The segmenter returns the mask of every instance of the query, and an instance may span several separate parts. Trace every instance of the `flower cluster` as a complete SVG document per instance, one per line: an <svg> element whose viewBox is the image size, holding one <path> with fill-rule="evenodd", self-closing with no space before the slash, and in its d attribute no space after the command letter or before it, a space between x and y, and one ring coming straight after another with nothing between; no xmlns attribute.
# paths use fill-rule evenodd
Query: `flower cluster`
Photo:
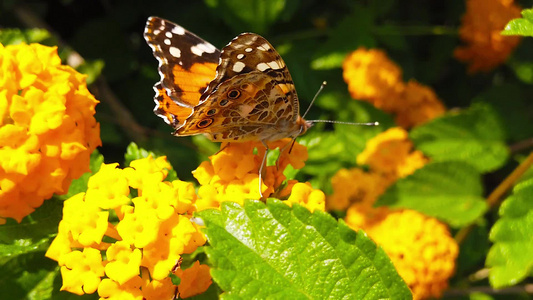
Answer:
<svg viewBox="0 0 533 300"><path fill-rule="evenodd" d="M520 41L520 36L502 36L500 33L505 27L508 22L513 19L521 16L519 7L513 3L513 0L466 0L466 12L462 19L462 23L459 33L460 37L466 45L457 47L454 52L454 56L459 60L469 64L468 70L471 74L479 71L488 72L504 62Z"/></svg>
<svg viewBox="0 0 533 300"><path fill-rule="evenodd" d="M400 68L388 58L384 52L376 49L368 50L364 48L360 48L348 55L343 64L343 76L348 85L349 92L353 98L369 102L378 108L395 115L397 124L405 128L409 128L421 124L441 115L445 112L445 107L432 89L413 80L406 83L402 81L402 72Z"/></svg>
<svg viewBox="0 0 533 300"><path fill-rule="evenodd" d="M386 207L372 207L378 197L385 192L387 188L397 180L409 175L426 164L427 160L421 152L413 149L413 145L405 130L397 127L389 129L368 141L365 150L357 156L358 165L368 165L368 171L358 168L340 170L332 179L332 185L334 192L328 199L328 209L334 209L338 210L347 209L346 223L354 229L363 229L386 251L400 274L412 290L415 299L423 299L433 297L438 297L447 286L447 281L453 273L458 250L458 246L452 238L446 226L435 219L410 210L391 210Z"/></svg>
<svg viewBox="0 0 533 300"><path fill-rule="evenodd" d="M79 73L70 67L62 65L56 48L35 44L10 45L5 47L0 44L0 158L0 223L4 223L6 218L13 218L19 222L52 195L66 193L71 181L89 170L90 155L97 146L101 145L99 125L93 117L97 101L88 90L85 82L86 76Z"/></svg>
<svg viewBox="0 0 533 300"><path fill-rule="evenodd" d="M387 211L383 210L373 216L374 220L372 225L363 228L370 237L385 250L401 276L412 291L414 299L422 299L439 298L444 290L448 287L448 279L453 275L455 268L455 260L458 254L458 246L445 225L437 220L412 210Z"/></svg>
<svg viewBox="0 0 533 300"><path fill-rule="evenodd" d="M58 234L47 251L46 256L57 261L61 268L63 283L62 289L80 295L85 293L90 294L97 291L101 298L134 299L171 299L176 293L176 287L169 276L171 272L182 279L181 283L177 288L182 298L201 293L207 289L211 282L208 266L195 264L190 269L180 270L181 254L193 252L206 241L205 237L199 230L199 226L191 221L192 214L196 209L196 194L193 184L177 180L170 182L165 180L170 166L163 156L156 159L150 157L131 162L130 167L123 169L117 168L117 164L104 164L99 171L89 179L87 192L76 195L65 201L62 220L59 225Z"/></svg>
<svg viewBox="0 0 533 300"><path fill-rule="evenodd" d="M262 194L263 198L272 197L283 199L290 195L287 204L298 203L312 210L316 209L325 210L325 196L322 191L312 189L309 185L292 180L286 181L286 176L282 173L289 164L295 169L302 168L307 157L306 147L296 143L291 147L292 139L284 139L268 143L269 150L280 148L280 155L275 165L263 167L263 175L261 179L261 193L259 189L259 171L266 150L262 143L258 142L232 143L221 146L221 151L210 157L210 161L205 161L192 173L201 185L198 191L199 198L197 204L199 210L206 208L218 207L220 202L231 201L243 204L244 199L260 199Z"/></svg>

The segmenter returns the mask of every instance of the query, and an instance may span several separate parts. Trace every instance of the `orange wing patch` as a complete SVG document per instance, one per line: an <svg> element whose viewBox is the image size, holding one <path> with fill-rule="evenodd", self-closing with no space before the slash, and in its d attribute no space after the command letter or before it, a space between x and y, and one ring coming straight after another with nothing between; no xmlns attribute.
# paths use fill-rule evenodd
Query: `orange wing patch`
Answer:
<svg viewBox="0 0 533 300"><path fill-rule="evenodd" d="M179 65L174 65L172 69L172 78L173 83L170 89L162 87L162 84L157 84L155 87L157 93L155 100L157 105L154 111L157 115L161 117L174 128L178 128L182 126L187 118L191 115L193 109L199 102L203 92L214 77L215 77L217 64L212 63L194 63L190 69L186 69Z"/></svg>
<svg viewBox="0 0 533 300"><path fill-rule="evenodd" d="M187 117L192 113L193 109L188 107L179 105L171 98L167 95L167 91L163 88L161 84L156 84L154 87L156 91L156 96L154 99L156 103L156 106L154 110L155 114L164 119L166 123L170 124L172 127L176 128L182 125Z"/></svg>
<svg viewBox="0 0 533 300"><path fill-rule="evenodd" d="M201 95L208 85L215 77L217 64L213 63L194 63L188 70L179 65L174 65L171 71L172 73L173 83L176 94L176 100L187 106L195 106L199 103Z"/></svg>

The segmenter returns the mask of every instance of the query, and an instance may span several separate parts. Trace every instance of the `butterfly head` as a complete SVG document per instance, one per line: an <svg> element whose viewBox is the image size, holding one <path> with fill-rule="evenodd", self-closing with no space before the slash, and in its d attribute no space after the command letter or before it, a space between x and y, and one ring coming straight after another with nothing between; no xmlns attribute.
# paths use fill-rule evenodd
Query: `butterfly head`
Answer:
<svg viewBox="0 0 533 300"><path fill-rule="evenodd" d="M299 136L305 134L308 129L314 125L315 124L311 121L307 121L300 116L299 116L297 121L296 123L299 128L299 130L297 136Z"/></svg>

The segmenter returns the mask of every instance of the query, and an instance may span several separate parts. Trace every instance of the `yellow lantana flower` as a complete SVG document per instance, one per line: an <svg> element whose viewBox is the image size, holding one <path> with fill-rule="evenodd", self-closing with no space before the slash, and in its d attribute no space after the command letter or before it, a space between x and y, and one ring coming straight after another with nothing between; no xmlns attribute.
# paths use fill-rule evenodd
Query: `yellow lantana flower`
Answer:
<svg viewBox="0 0 533 300"><path fill-rule="evenodd" d="M373 207L376 200L398 179L409 175L426 164L428 160L421 152L413 149L413 145L404 129L396 127L381 133L368 141L365 149L357 157L358 164L370 166L368 171L358 168L340 170L332 179L333 194L328 199L328 209L344 209L348 207L345 222L354 229L362 229L379 245L387 252L399 273L412 290L415 299L423 299L440 296L442 292L447 286L448 279L453 275L458 248L447 227L435 219L410 210L394 211L386 207Z"/></svg>
<svg viewBox="0 0 533 300"><path fill-rule="evenodd" d="M301 183L299 182L294 184L292 188L291 193L289 197L285 203L291 206L293 203L297 203L305 207L310 211L313 212L316 210L325 211L325 195L323 191L317 189L313 189L310 183Z"/></svg>
<svg viewBox="0 0 533 300"><path fill-rule="evenodd" d="M191 267L184 270L180 268L173 273L178 276L182 280L178 289L180 298L187 298L196 295L200 294L208 288L212 282L211 277L209 274L209 267L206 265L201 265L197 260Z"/></svg>
<svg viewBox="0 0 533 300"><path fill-rule="evenodd" d="M363 229L376 243L382 247L391 259L398 272L413 292L414 299L421 299L438 298L447 287L449 278L453 275L455 268L455 260L458 254L458 245L451 236L447 227L434 218L428 217L412 210L406 210L392 211L383 209L374 215L368 218L363 226L354 226L350 210L345 220L354 229Z"/></svg>
<svg viewBox="0 0 533 300"><path fill-rule="evenodd" d="M389 59L383 50L359 48L347 56L343 64L343 77L348 86L348 90L353 98L371 103L377 108L395 115L397 124L405 128L409 128L421 124L441 115L445 112L445 108L441 101L431 89L412 80L407 83L403 82L401 68Z"/></svg>
<svg viewBox="0 0 533 300"><path fill-rule="evenodd" d="M265 147L259 142L246 142L244 143L233 143L226 145L221 145L221 151L210 157L210 161L204 162L192 173L200 184L199 194L200 198L197 202L197 207L208 208L218 207L221 201L233 201L242 205L245 199L257 199L261 198L259 190L259 171L265 152ZM283 183L287 180L283 172L289 164L296 169L302 168L307 157L307 151L305 147L297 143L289 150L291 139L284 139L268 143L269 149L279 148L282 152L275 166L264 166L261 184L261 191L264 198L285 196L289 194L293 184L289 184L289 189L283 187ZM317 191L313 196L313 201L306 197L294 196L293 200L297 199L301 200L300 204L305 205L306 201L318 203L320 198ZM258 151L254 155L254 148Z"/></svg>
<svg viewBox="0 0 533 300"><path fill-rule="evenodd" d="M400 67L389 59L384 51L376 49L368 49L361 47L347 56L343 64L343 77L348 86L348 90L353 98L368 101L378 108L388 111L394 108L395 104L391 98L398 94L403 85L402 75L402 71Z"/></svg>
<svg viewBox="0 0 533 300"><path fill-rule="evenodd" d="M412 173L427 163L428 159L424 157L422 153L418 150L413 150L414 144L409 140L407 131L399 127L393 127L381 133L368 141L364 150L358 155L356 160L359 165L369 165L370 169L375 172L395 179L404 177Z"/></svg>
<svg viewBox="0 0 533 300"><path fill-rule="evenodd" d="M459 60L469 64L468 70L471 74L479 71L488 72L504 62L520 41L520 36L502 36L500 33L505 27L508 22L513 19L521 17L520 7L513 3L513 0L466 0L466 12L462 19L462 23L459 33L460 37L466 45L457 47L454 52L454 56Z"/></svg>
<svg viewBox="0 0 533 300"><path fill-rule="evenodd" d="M61 65L56 48L35 44L25 44L5 46L0 44L0 158L0 223L4 223L6 218L13 218L19 222L52 195L66 193L71 181L89 170L90 153L101 144L99 125L94 118L95 107L98 102L88 90L85 82L86 77L68 66Z"/></svg>
<svg viewBox="0 0 533 300"><path fill-rule="evenodd" d="M156 159L150 157L131 162L129 168L119 169L117 164L102 165L99 172L89 179L87 192L78 194L65 201L63 215L58 234L47 251L46 256L57 261L62 268L63 282L62 290L80 294L98 292L101 298L138 299L156 299L163 294L171 298L176 288L168 276L180 263L182 254L191 253L206 242L206 238L200 231L199 225L190 221L197 198L192 184L177 180L170 182L164 181L171 167L163 156ZM202 286L193 286L199 293L208 288L203 281ZM208 271L204 280L211 281ZM136 190L135 196L130 194L130 190ZM104 250L105 260L102 255Z"/></svg>

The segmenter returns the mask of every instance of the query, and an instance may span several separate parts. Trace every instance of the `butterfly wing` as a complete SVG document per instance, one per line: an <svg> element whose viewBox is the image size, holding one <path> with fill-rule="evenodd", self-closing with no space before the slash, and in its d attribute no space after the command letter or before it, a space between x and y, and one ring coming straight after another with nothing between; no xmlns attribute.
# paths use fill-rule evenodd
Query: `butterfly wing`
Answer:
<svg viewBox="0 0 533 300"><path fill-rule="evenodd" d="M176 131L176 135L187 135L203 133L213 140L220 141L273 140L294 135L300 129L298 124L299 112L298 99L291 76L282 58L268 41L259 35L251 33L244 33L232 40L222 51L216 77L209 85L204 93L205 99L200 102L183 126Z"/></svg>
<svg viewBox="0 0 533 300"><path fill-rule="evenodd" d="M154 110L155 114L162 118L169 124L175 128L181 127L185 122L186 118L190 116L210 82L215 78L220 52L214 46L178 25L166 20L156 17L150 17L147 22L144 33L145 40L152 49L154 55L159 63L159 72L162 79L153 87L156 93L155 100L156 106Z"/></svg>

